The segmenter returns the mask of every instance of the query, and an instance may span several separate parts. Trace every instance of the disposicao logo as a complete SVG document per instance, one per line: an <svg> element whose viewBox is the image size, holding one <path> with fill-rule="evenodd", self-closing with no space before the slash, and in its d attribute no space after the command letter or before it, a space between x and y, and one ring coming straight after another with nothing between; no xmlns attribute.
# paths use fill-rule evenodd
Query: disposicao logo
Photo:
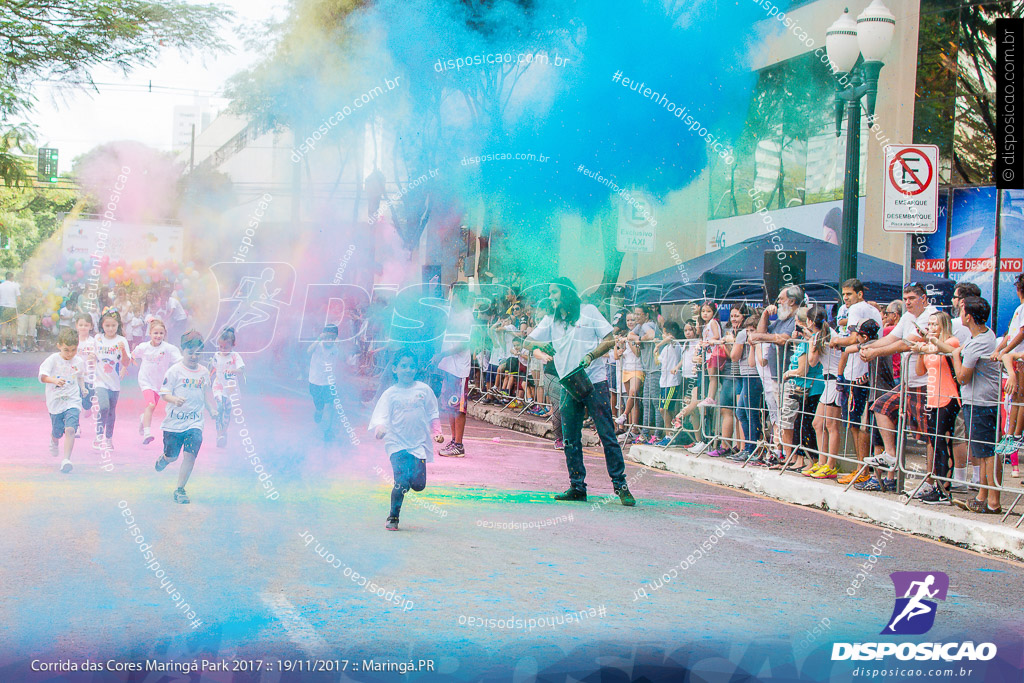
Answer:
<svg viewBox="0 0 1024 683"><path fill-rule="evenodd" d="M895 605L881 635L919 635L927 633L934 625L937 609L937 600L945 601L949 586L949 576L942 572L932 571L928 572L895 572L890 574L896 594ZM994 643L960 642L941 643L931 642L919 643L905 642L833 643L832 660L880 660L893 655L900 660L986 661L994 658L998 652Z"/></svg>

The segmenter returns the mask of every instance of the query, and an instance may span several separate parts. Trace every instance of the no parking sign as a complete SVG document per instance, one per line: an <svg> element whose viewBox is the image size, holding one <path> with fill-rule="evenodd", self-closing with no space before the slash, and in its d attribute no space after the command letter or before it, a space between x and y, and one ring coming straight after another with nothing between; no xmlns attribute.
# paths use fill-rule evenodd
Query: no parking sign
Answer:
<svg viewBox="0 0 1024 683"><path fill-rule="evenodd" d="M887 232L908 233L935 233L937 228L938 206L938 147L934 145L889 145L884 148L886 161L883 185L883 230Z"/></svg>

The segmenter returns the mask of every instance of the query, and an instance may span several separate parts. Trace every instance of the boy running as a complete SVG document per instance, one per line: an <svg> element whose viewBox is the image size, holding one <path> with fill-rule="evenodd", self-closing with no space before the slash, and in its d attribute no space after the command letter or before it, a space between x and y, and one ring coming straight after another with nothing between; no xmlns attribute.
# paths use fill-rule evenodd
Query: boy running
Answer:
<svg viewBox="0 0 1024 683"><path fill-rule="evenodd" d="M50 454L56 458L59 454L58 444L60 437L64 438L64 458L61 464L60 471L68 474L72 469L71 455L79 422L79 414L85 390L85 362L77 356L78 344L78 333L73 329L67 328L60 331L58 338L58 353L51 354L39 367L39 379L46 385L45 392L47 408L51 418L51 433Z"/></svg>

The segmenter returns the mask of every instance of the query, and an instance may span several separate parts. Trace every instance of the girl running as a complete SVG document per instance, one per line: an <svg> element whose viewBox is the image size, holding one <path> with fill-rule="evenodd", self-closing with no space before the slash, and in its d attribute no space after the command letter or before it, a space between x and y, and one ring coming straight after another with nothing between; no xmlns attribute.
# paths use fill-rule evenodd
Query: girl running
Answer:
<svg viewBox="0 0 1024 683"><path fill-rule="evenodd" d="M93 444L94 449L113 450L112 438L116 417L116 409L121 386L121 379L127 374L128 366L132 360L127 340L124 336L120 316L116 310L111 309L102 314L100 321L101 334L95 336L96 348L95 391L99 414L96 427L96 439Z"/></svg>
<svg viewBox="0 0 1024 683"><path fill-rule="evenodd" d="M231 408L230 396L237 387L237 378L241 377L245 366L240 354L234 351L236 340L234 328L228 327L223 330L218 340L218 350L213 356L210 368L213 395L217 411L216 415L217 439L217 446L221 448L226 447L227 429Z"/></svg>
<svg viewBox="0 0 1024 683"><path fill-rule="evenodd" d="M159 392L165 375L170 366L182 359L181 353L174 345L165 341L166 333L166 325L159 319L153 318L149 324L150 341L144 342L134 348L134 361L140 365L138 379L145 407L143 412L139 417L139 433L143 438L143 444L147 445L154 440L150 430L153 414L159 399Z"/></svg>

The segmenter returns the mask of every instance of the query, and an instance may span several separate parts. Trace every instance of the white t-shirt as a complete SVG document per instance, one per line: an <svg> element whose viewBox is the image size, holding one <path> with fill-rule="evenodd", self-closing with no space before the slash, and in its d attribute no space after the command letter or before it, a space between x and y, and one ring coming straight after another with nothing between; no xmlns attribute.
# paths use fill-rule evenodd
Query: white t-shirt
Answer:
<svg viewBox="0 0 1024 683"><path fill-rule="evenodd" d="M505 332L497 330L491 329L487 332L491 343L491 349L489 361L490 365L498 365L507 358L503 336Z"/></svg>
<svg viewBox="0 0 1024 683"><path fill-rule="evenodd" d="M694 361L694 357L699 349L699 341L696 339L689 339L681 343L683 365L681 369L681 373L684 378L697 378L697 369Z"/></svg>
<svg viewBox="0 0 1024 683"><path fill-rule="evenodd" d="M881 313L873 306L865 301L859 301L849 308L847 314L847 327L859 326L863 321L870 320L874 320L879 326L880 330L883 326L883 321Z"/></svg>
<svg viewBox="0 0 1024 683"><path fill-rule="evenodd" d="M94 382L96 387L104 388L113 391L120 391L120 374L121 368L131 362L132 358L128 350L128 342L123 336L117 335L112 339L108 339L104 334L95 335L97 363Z"/></svg>
<svg viewBox="0 0 1024 683"><path fill-rule="evenodd" d="M1021 303L1016 309L1011 319L1008 329L1004 338L1007 344L1011 342L1024 324L1024 303ZM1024 346L1024 342L1022 342L1015 347L1008 347L1003 351L1010 352L1020 349Z"/></svg>
<svg viewBox="0 0 1024 683"><path fill-rule="evenodd" d="M889 334L903 338L906 342L916 341L924 341L923 337L917 330L915 323L925 329L932 315L938 312L934 306L928 305L919 316L914 316L908 310L904 313L899 322ZM911 353L904 353L902 360L903 376L906 380L909 387L922 387L927 385L928 381L927 371L923 374L917 374L917 358L919 354Z"/></svg>
<svg viewBox="0 0 1024 683"><path fill-rule="evenodd" d="M869 370L869 363L863 360L858 353L853 353L848 355L847 362L844 372L844 376L848 381L856 380L866 375ZM869 345L863 345L862 348L869 348Z"/></svg>
<svg viewBox="0 0 1024 683"><path fill-rule="evenodd" d="M245 367L242 357L236 352L232 351L225 353L219 351L213 354L211 362L211 370L212 390L214 397L219 398L223 396L229 384L235 382L237 373Z"/></svg>
<svg viewBox="0 0 1024 683"><path fill-rule="evenodd" d="M185 402L179 407L168 403L165 417L162 423L162 429L167 432L180 433L194 428L202 430L204 423L205 399L206 391L210 385L210 371L200 363L194 370L188 369L182 360L170 366L164 377L160 392L162 396L171 395L184 398Z"/></svg>
<svg viewBox="0 0 1024 683"><path fill-rule="evenodd" d="M0 283L0 307L13 308L17 308L17 298L20 294L20 284L11 279Z"/></svg>
<svg viewBox="0 0 1024 683"><path fill-rule="evenodd" d="M374 432L378 426L385 426L384 446L388 455L404 450L428 462L433 461L432 430L432 423L439 419L437 400L429 386L421 382L415 382L407 388L396 384L387 389L381 396L373 411L368 427L369 432Z"/></svg>
<svg viewBox="0 0 1024 683"><path fill-rule="evenodd" d="M672 371L680 363L682 356L682 349L677 341L672 341L663 346L659 353L660 367L661 371L659 385L662 388L678 386L682 383L682 368L679 372L673 373Z"/></svg>
<svg viewBox="0 0 1024 683"><path fill-rule="evenodd" d="M171 296L173 297L168 297L167 302L168 313L172 321L180 322L187 319L187 314L178 298Z"/></svg>
<svg viewBox="0 0 1024 683"><path fill-rule="evenodd" d="M333 367L338 360L339 354L338 343L317 343L311 354L308 379L309 383L320 386L327 386L331 383L328 378L333 372Z"/></svg>
<svg viewBox="0 0 1024 683"><path fill-rule="evenodd" d="M581 305L579 320L572 327L568 327L561 321L555 322L552 316L545 316L529 336L531 340L551 343L555 350L554 363L559 377L563 378L578 367L586 354L594 350L605 336L612 332L613 328L596 307L590 304ZM607 378L606 361L604 355L591 363L586 372L593 383L604 382Z"/></svg>
<svg viewBox="0 0 1024 683"><path fill-rule="evenodd" d="M445 356L438 364L439 369L457 377L464 378L470 376L471 364L471 353L469 347L470 337L475 320L472 311L467 308L459 312L454 312L449 318L442 346L442 353L446 353L460 344L466 346L462 351Z"/></svg>
<svg viewBox="0 0 1024 683"><path fill-rule="evenodd" d="M48 412L53 415L58 415L71 408L82 409L82 397L80 382L84 382L85 366L83 359L77 355L69 361L62 358L59 353L53 353L40 365L38 375L40 379L45 375L51 378L65 380L65 384L61 387L51 383L45 384L45 395Z"/></svg>
<svg viewBox="0 0 1024 683"><path fill-rule="evenodd" d="M85 382L90 385L94 384L95 380L96 360L96 342L94 337L90 336L83 340L80 339L77 354L85 363Z"/></svg>
<svg viewBox="0 0 1024 683"><path fill-rule="evenodd" d="M641 364L639 356L632 350L631 343L627 341L623 348L622 354L620 358L623 371L636 372L641 371Z"/></svg>
<svg viewBox="0 0 1024 683"><path fill-rule="evenodd" d="M137 345L133 351L133 357L141 360L138 376L139 389L159 392L163 382L163 378L170 366L182 359L182 355L177 347L165 341L158 346L154 346L151 342L147 341Z"/></svg>

